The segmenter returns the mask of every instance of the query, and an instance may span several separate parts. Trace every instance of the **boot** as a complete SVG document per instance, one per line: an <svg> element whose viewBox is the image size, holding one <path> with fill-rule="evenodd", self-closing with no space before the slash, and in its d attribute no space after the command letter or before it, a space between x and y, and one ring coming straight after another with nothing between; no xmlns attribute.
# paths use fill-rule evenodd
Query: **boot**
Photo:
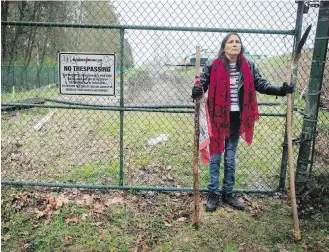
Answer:
<svg viewBox="0 0 329 252"><path fill-rule="evenodd" d="M243 203L241 202L231 194L223 194L222 197L223 202L227 203L229 205L238 210L244 211L245 209L245 207Z"/></svg>
<svg viewBox="0 0 329 252"><path fill-rule="evenodd" d="M218 194L211 192L208 195L208 197L206 205L206 211L208 212L212 212L216 210L219 200L219 194Z"/></svg>

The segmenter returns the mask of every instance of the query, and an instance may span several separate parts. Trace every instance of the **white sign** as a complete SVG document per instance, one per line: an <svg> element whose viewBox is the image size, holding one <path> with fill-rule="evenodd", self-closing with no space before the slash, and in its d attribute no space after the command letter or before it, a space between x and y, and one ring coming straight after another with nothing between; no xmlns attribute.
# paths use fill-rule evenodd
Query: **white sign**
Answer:
<svg viewBox="0 0 329 252"><path fill-rule="evenodd" d="M108 96L115 95L115 54L97 53L83 53L63 52L59 54L59 70L60 92L61 94L76 95L104 95Z"/></svg>

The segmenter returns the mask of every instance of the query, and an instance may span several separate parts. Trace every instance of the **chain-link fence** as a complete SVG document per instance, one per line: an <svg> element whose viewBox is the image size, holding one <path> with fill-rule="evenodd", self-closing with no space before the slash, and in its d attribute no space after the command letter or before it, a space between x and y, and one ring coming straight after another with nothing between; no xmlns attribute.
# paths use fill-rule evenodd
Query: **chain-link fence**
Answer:
<svg viewBox="0 0 329 252"><path fill-rule="evenodd" d="M2 2L2 66L22 65L28 68L47 66L58 67L58 52L116 53L116 83L114 96L71 95L59 94L58 85L47 85L54 83L46 78L31 80L27 77L13 79L16 85L23 87L15 92L9 78L2 80L2 105L6 110L2 112L2 180L49 183L53 185L92 184L112 186L139 187L163 190L181 190L192 185L193 136L194 106L190 97L194 79L195 46L200 45L203 62L217 56L221 41L228 31L238 31L246 50L246 56L254 60L265 78L273 84L280 85L286 80L288 74L287 63L291 57L295 41L308 23L313 23L313 28L299 67L295 104L297 109L305 107L305 94L310 70L318 8L310 7L308 13L301 14L303 4L283 1L226 2L144 1L13 2ZM236 189L265 191L283 186L285 179L284 143L285 125L285 98L269 96L258 94L261 116L261 120L256 123L254 142L251 148L241 141L238 148ZM317 151L328 144L328 139L322 143L319 137L316 143L315 152L317 156L315 168L328 171L328 165L321 166L328 154ZM318 134L328 134L328 106L324 105L319 116ZM208 168L200 163L200 186L205 189L209 176ZM303 117L299 114L294 117L294 137L300 134ZM324 84L322 104L326 104L328 90ZM328 81L328 69L324 75ZM298 150L296 146L294 153L296 158Z"/></svg>
<svg viewBox="0 0 329 252"><path fill-rule="evenodd" d="M1 87L1 93L13 93L17 91L26 91L35 89L40 88L47 85L55 85L58 81L58 68L54 66L50 67L33 67L26 66L1 66L1 81L3 84Z"/></svg>

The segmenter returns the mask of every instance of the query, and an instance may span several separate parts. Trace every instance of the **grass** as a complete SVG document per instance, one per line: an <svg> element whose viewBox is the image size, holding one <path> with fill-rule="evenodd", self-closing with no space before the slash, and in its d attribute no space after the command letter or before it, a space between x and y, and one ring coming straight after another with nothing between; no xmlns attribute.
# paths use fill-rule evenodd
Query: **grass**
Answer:
<svg viewBox="0 0 329 252"><path fill-rule="evenodd" d="M13 93L9 93L1 94L1 99L2 103L11 102L13 102L26 99L37 97L38 91L37 89L32 89L34 90L24 91L18 91ZM47 89L41 93L40 97L45 98L50 98L58 96L59 92L58 89L54 88L50 88L52 89Z"/></svg>
<svg viewBox="0 0 329 252"><path fill-rule="evenodd" d="M65 175L64 182L73 181L82 181L89 184L93 184L98 183L101 181L106 181L106 179L111 178L111 183L115 185L119 184L119 173L120 169L119 162L115 160L115 161L104 163L100 159L100 161L89 163L79 166L74 166L72 170L71 170ZM109 181L106 182L109 183Z"/></svg>
<svg viewBox="0 0 329 252"><path fill-rule="evenodd" d="M157 114L136 113L131 115L127 115L125 122L127 133L124 140L131 145L133 149L129 163L140 168L144 168L148 164L152 164L152 161L158 161L163 168L169 165L176 167L174 174L178 184L186 185L191 184L191 171L187 167L192 167L191 158L192 154L190 141L193 137L193 117L185 115L177 115L173 121L170 116L162 115L161 117ZM283 140L283 131L284 119L278 119L274 117L265 117L257 124L254 144L250 147L243 143L240 144L238 156L239 162L238 169L242 171L241 175L238 175L238 181L248 181L248 178L258 179L250 171L254 169L257 174L263 174L263 181L271 177L275 179L274 176L279 172L273 170L273 164L280 168L281 156L281 152L280 145ZM145 145L148 139L156 137L163 133L169 134L169 138L167 142L148 148ZM209 176L208 167L201 165L200 169L202 172L200 181L202 187L205 187ZM277 184L273 181L267 183L270 187L275 188ZM127 158L130 157L130 149L128 144L126 152ZM268 151L277 151L272 155L268 155ZM237 188L243 188L242 182ZM268 132L272 134L267 136ZM177 152L178 148L181 151Z"/></svg>
<svg viewBox="0 0 329 252"><path fill-rule="evenodd" d="M324 132L324 131L329 129L329 113L324 111L319 111L318 115L318 119L317 128L319 132Z"/></svg>
<svg viewBox="0 0 329 252"><path fill-rule="evenodd" d="M88 209L81 207L76 207L71 205L67 208L62 210L60 214L54 215L50 223L46 225L41 224L38 228L33 227L32 222L26 224L26 219L31 217L25 213L21 214L17 214L17 218L15 221L15 228L13 229L9 227L11 236L16 237L19 239L12 243L4 243L3 249L9 251L20 250L19 246L21 245L18 241L22 241L26 244L30 244L34 251L50 251L55 248L57 252L69 247L73 243L77 250L82 248L97 249L101 251L109 251L109 249L115 249L115 251L128 251L127 243L131 243L135 241L135 237L131 235L126 235L121 238L117 236L113 236L110 231L105 230L102 234L105 242L100 242L99 237L100 233L92 218L87 218L84 224L72 224L68 225L64 222L64 218L69 217L73 218L88 213ZM116 222L111 222L116 226L120 225L120 221L116 218ZM110 228L112 225L105 224L102 226ZM30 230L34 230L32 237L30 236ZM29 235L25 236L26 231Z"/></svg>
<svg viewBox="0 0 329 252"><path fill-rule="evenodd" d="M280 55L266 58L261 60L260 62L265 65L271 67L275 68L276 67L287 66L288 60L289 62L292 58L292 54L290 53L286 53ZM301 54L303 60L303 58L310 59L312 58L313 51L314 50L306 48L308 49L303 49Z"/></svg>
<svg viewBox="0 0 329 252"><path fill-rule="evenodd" d="M301 219L301 227L303 240L295 243L292 238L292 226L291 211L285 200L263 196L259 197L251 195L249 196L254 204L262 206L263 210L257 213L234 211L224 205L215 212L211 213L204 212L201 207L200 224L198 231L191 227L191 212L189 205L192 200L188 193L169 193L121 192L113 191L109 192L62 190L32 190L2 186L2 251L130 251L134 250L141 251L251 251L303 251L307 248L312 251L327 251L329 244L329 220L321 218ZM70 200L67 206L63 206L53 213L48 222L44 217L38 218L34 208L41 209L43 200L48 197L57 197L64 194ZM103 202L119 195L125 200L119 204L105 205L101 215L90 215L95 207L95 199L99 199ZM75 200L87 195L94 198L93 204L85 205L77 204ZM24 192L28 192L27 204L21 208L17 208L20 201L16 198ZM204 194L202 195L202 206L205 202Z"/></svg>
<svg viewBox="0 0 329 252"><path fill-rule="evenodd" d="M55 248L58 252L72 246L73 243L76 250L88 248L91 249L96 249L100 251L108 251L111 249L114 251L128 251L127 243L132 243L135 239L135 237L131 235L126 235L122 237L114 236L111 231L105 230L102 233L102 238L105 242L100 242L100 232L98 227L91 224L95 224L92 218L87 218L84 225L75 224L67 225L64 221L64 216L68 215L75 216L81 215L82 214L77 212L87 212L87 210L82 208L76 208L70 207L61 214L56 216L48 225L42 227L35 234L36 239L34 241L38 251L49 251L50 248ZM111 227L108 225L104 224L105 229Z"/></svg>
<svg viewBox="0 0 329 252"><path fill-rule="evenodd" d="M184 169L185 165L190 163L191 147L190 139L193 135L192 119L190 115L182 114L176 114L174 120L171 114L135 112L126 112L124 119L124 143L125 166L133 166L142 169L149 165L158 164L160 169L163 169L169 165L176 167L178 174L180 169L179 168ZM114 120L97 129L98 132L107 133L103 135L111 134L114 137L119 137L120 126L118 122ZM159 136L161 134L165 134L168 136L168 140L153 146L149 145L148 141ZM176 151L180 148L182 151L178 152ZM179 182L186 184L182 181Z"/></svg>
<svg viewBox="0 0 329 252"><path fill-rule="evenodd" d="M286 66L288 61L291 60L291 54L289 53L285 54L284 54L277 56L271 57L263 59L257 63L260 64L260 63L265 66L269 66L273 68L278 67Z"/></svg>
<svg viewBox="0 0 329 252"><path fill-rule="evenodd" d="M125 70L123 74L124 76L124 80L127 81L131 78L142 73L142 72L147 71L147 66L141 66L137 68L132 68L126 71ZM120 81L120 73L118 74L117 72L116 77L116 82L119 83Z"/></svg>
<svg viewBox="0 0 329 252"><path fill-rule="evenodd" d="M38 108L20 114L19 120L15 119L3 121L2 132L7 138L18 137L22 139L24 148L33 147L29 150L33 155L36 163L48 159L47 164L52 168L51 173L55 174L55 178L51 178L41 164L37 176L31 180L47 181L55 179L60 182L74 181L84 183L112 183L117 184L119 171L119 154L120 124L118 112L98 111L78 110L56 110L55 114L46 125L46 131L37 132L32 129L36 121L48 114L50 109ZM192 186L192 168L193 145L192 141L194 132L193 123L194 119L193 114L175 114L150 112L124 112L124 128L123 145L125 185L146 185L159 186L163 181L165 186ZM283 140L285 118L263 117L256 125L253 145L247 146L243 141L239 145L238 153L237 182L236 188L253 188L253 182L264 188L276 188L281 158L281 144ZM208 167L200 164L200 187L206 187L209 176ZM268 113L284 113L284 104L277 106L269 107L261 106L259 112ZM149 145L148 141L161 135L165 133L169 139L155 145ZM258 100L276 100L275 97L260 96ZM9 175L20 176L16 171ZM284 101L283 97L278 99L280 104ZM69 140L61 137L64 133ZM98 144L91 144L95 140ZM169 175L172 179L166 179Z"/></svg>

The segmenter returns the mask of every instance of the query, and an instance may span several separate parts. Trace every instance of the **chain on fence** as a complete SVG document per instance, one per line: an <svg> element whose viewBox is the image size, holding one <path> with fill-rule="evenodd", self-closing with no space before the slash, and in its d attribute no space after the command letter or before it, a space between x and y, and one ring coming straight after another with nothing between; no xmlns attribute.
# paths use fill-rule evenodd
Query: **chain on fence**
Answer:
<svg viewBox="0 0 329 252"><path fill-rule="evenodd" d="M2 95L2 155L1 159L3 180L110 185L141 186L175 188L192 186L193 135L194 107L190 94L194 81L195 46L200 44L202 62L217 57L221 41L228 31L238 29L248 58L254 60L264 78L275 85L282 85L289 71L286 64L292 55L298 3L282 1L231 2L141 1L97 1L11 2L2 2L2 21L43 22L44 26L26 25L2 25ZM253 146L248 146L240 140L237 158L237 178L236 189L276 189L285 176L281 173L285 128L285 98L258 94L258 101L260 105L261 119L256 125ZM59 94L58 52L78 52L111 53L116 54L115 80L115 96L76 95ZM295 104L298 109L304 107L310 70L318 10L312 8L303 15L303 25L314 24L299 66ZM318 136L315 147L316 161L312 171L328 171L328 128L329 114L328 110L329 86L324 84L318 126ZM208 168L200 163L200 186L205 188L209 177ZM300 134L303 118L298 113L294 118L294 138ZM60 27L58 23L83 24L77 27ZM108 29L100 25L120 25L125 29ZM329 83L329 73L326 69L323 83ZM208 28L219 28L224 32L216 32ZM29 103L30 107L19 106L19 103ZM297 146L294 150L296 160L298 150ZM99 25L92 28L87 25ZM126 111L120 110L124 106Z"/></svg>

